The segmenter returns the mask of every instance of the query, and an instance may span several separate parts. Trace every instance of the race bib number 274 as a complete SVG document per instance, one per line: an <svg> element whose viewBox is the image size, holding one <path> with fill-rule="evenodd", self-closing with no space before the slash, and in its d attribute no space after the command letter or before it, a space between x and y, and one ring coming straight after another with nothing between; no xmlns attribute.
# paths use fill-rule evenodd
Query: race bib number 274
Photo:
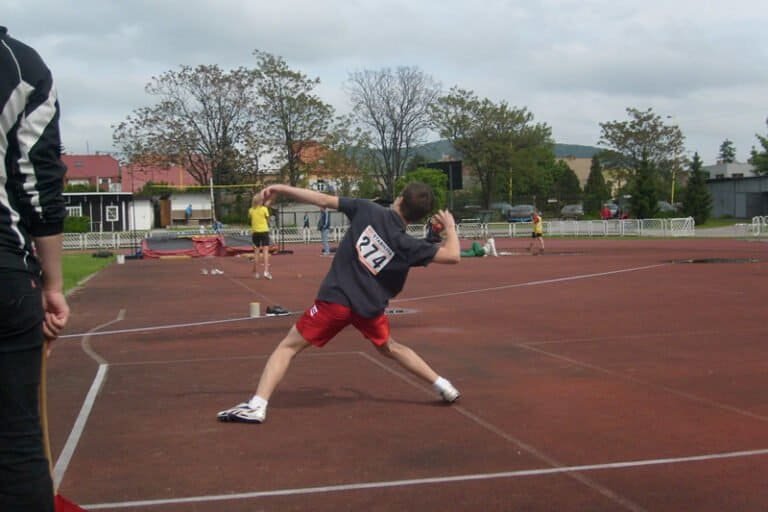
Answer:
<svg viewBox="0 0 768 512"><path fill-rule="evenodd" d="M361 262L372 274L376 275L391 261L394 256L394 252L383 240L370 225L365 229L356 242L356 246L358 257Z"/></svg>

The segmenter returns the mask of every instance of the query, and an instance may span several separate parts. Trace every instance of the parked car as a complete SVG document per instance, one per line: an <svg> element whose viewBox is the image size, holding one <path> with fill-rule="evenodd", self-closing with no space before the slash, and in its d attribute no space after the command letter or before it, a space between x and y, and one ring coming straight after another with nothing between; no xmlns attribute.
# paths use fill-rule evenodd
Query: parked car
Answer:
<svg viewBox="0 0 768 512"><path fill-rule="evenodd" d="M510 208L507 212L506 218L508 222L512 223L525 222L531 222L535 208L533 205L515 205Z"/></svg>
<svg viewBox="0 0 768 512"><path fill-rule="evenodd" d="M660 200L659 200L657 204L658 204L658 209L660 213L670 213L677 212L678 208L674 205L666 201Z"/></svg>
<svg viewBox="0 0 768 512"><path fill-rule="evenodd" d="M563 219L572 219L576 220L580 219L584 216L584 212L583 205L579 203L580 204L572 204L564 205L561 210L560 214Z"/></svg>
<svg viewBox="0 0 768 512"><path fill-rule="evenodd" d="M601 219L606 220L612 219L619 218L620 214L620 207L615 203L611 202L605 204L601 209L600 216L601 214ZM607 208L607 216L605 212Z"/></svg>
<svg viewBox="0 0 768 512"><path fill-rule="evenodd" d="M512 207L512 205L506 202L495 202L490 204L490 209L499 211L503 217L506 217L507 213Z"/></svg>

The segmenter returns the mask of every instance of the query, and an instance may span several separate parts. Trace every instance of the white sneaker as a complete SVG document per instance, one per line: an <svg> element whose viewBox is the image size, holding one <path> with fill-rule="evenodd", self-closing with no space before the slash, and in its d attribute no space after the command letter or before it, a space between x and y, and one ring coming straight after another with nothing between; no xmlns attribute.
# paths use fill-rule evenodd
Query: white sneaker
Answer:
<svg viewBox="0 0 768 512"><path fill-rule="evenodd" d="M263 275L264 275L264 278L268 280L272 280L272 276L270 272L265 271Z"/></svg>
<svg viewBox="0 0 768 512"><path fill-rule="evenodd" d="M221 411L217 414L217 420L225 422L264 423L266 416L266 407L260 406L254 409L250 407L248 402L243 402L227 410Z"/></svg>
<svg viewBox="0 0 768 512"><path fill-rule="evenodd" d="M440 391L440 395L443 401L447 403L452 403L459 399L461 395L460 393L452 384L448 383L446 388Z"/></svg>

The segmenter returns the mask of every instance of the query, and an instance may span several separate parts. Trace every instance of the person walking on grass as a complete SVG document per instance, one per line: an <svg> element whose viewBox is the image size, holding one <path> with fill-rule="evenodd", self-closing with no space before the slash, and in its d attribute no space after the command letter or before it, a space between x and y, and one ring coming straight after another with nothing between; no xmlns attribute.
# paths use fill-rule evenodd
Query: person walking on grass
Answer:
<svg viewBox="0 0 768 512"><path fill-rule="evenodd" d="M540 254L544 252L543 225L542 218L538 212L534 211L532 217L532 226L531 241L529 245L528 250L531 254L535 255ZM539 249L538 253L534 251L534 245L538 240Z"/></svg>
<svg viewBox="0 0 768 512"><path fill-rule="evenodd" d="M53 486L44 444L39 401L42 359L68 321L69 307L64 295L61 262L63 222L66 214L62 180L67 169L61 160L61 143L59 131L59 105L52 75L44 62L34 49L9 36L5 27L0 27L0 150L3 156L0 160L0 511L54 512Z"/></svg>
<svg viewBox="0 0 768 512"><path fill-rule="evenodd" d="M322 347L346 326L352 325L375 346L382 356L392 359L418 378L432 385L444 402L452 403L460 397L459 391L446 379L439 376L415 351L391 338L389 322L385 312L388 301L401 291L405 283L410 267L427 265L431 262L445 264L459 264L459 242L454 219L450 212L443 210L433 216L444 226L445 240L439 245L406 234L406 224L420 221L433 210L434 198L432 189L424 183L414 182L408 184L389 209L367 200L331 196L319 192L282 185L272 185L262 191L263 200L269 200L280 194L294 200L340 211L349 218L350 226L339 245L329 271L321 285L314 303L291 328L269 357L260 378L255 394L250 400L218 413L218 421L257 423L265 422L268 403L276 387L282 379L294 357L310 346Z"/></svg>
<svg viewBox="0 0 768 512"><path fill-rule="evenodd" d="M259 266L261 257L263 257L263 276L267 279L272 279L272 274L270 273L269 260L270 239L269 232L269 220L270 214L269 210L260 194L256 194L252 200L252 205L248 213L249 220L252 232L252 242L254 247L253 264L253 277L257 279L260 277Z"/></svg>

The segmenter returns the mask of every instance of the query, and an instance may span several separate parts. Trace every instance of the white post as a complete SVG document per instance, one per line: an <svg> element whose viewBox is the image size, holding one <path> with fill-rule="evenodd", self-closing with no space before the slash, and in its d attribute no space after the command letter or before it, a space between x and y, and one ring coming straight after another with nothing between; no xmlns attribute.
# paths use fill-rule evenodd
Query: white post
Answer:
<svg viewBox="0 0 768 512"><path fill-rule="evenodd" d="M215 205L214 192L213 181L213 177L211 176L209 181L210 187L211 210L212 220L212 224L216 225L215 224L217 219L216 220Z"/></svg>

